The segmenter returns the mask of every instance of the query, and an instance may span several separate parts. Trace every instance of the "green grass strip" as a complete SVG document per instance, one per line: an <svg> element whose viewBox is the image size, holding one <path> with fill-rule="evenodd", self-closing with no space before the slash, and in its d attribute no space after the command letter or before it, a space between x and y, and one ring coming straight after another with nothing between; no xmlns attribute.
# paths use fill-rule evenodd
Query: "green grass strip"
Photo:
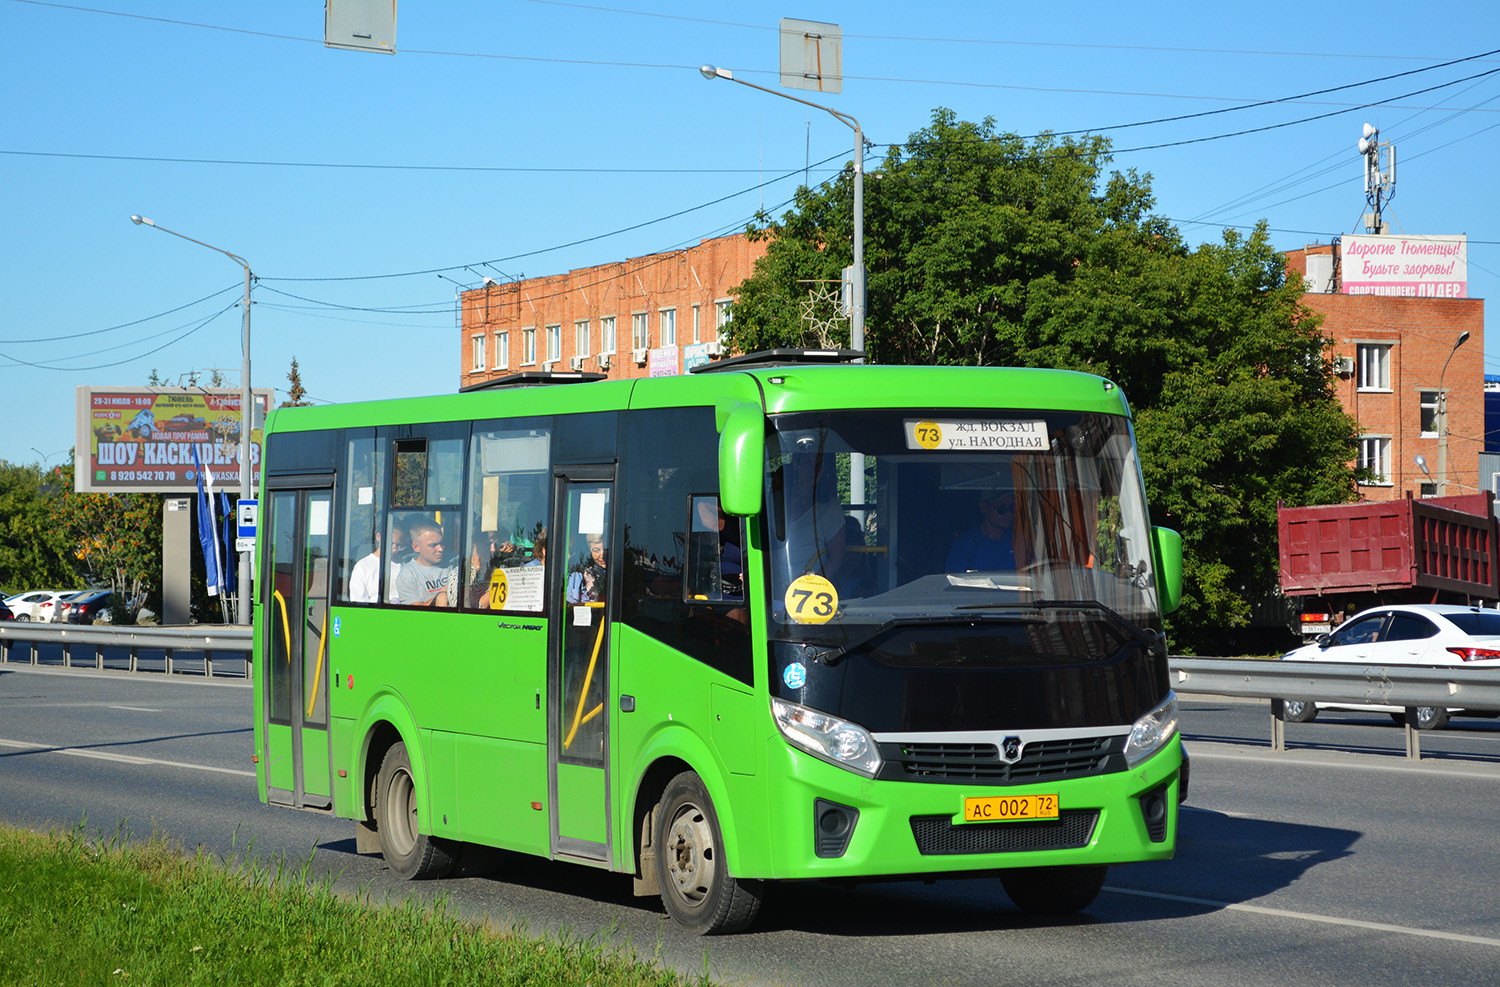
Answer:
<svg viewBox="0 0 1500 987"><path fill-rule="evenodd" d="M592 938L535 939L455 918L441 898L433 905L407 898L393 904L335 892L329 880L308 880L308 868L289 873L282 863L253 859L227 864L206 853L190 854L160 837L136 844L119 837L90 839L82 829L44 834L0 826L0 985L163 985L381 985L574 985L650 987L709 984L706 976L691 980Z"/></svg>

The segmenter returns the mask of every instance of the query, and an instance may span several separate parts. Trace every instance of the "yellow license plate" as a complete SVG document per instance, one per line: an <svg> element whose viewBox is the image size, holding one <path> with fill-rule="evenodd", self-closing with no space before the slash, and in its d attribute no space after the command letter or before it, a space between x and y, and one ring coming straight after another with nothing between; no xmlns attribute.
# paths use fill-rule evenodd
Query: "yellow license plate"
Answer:
<svg viewBox="0 0 1500 987"><path fill-rule="evenodd" d="M1054 793L1013 796L965 797L963 805L962 823L972 823L1059 819L1059 797Z"/></svg>

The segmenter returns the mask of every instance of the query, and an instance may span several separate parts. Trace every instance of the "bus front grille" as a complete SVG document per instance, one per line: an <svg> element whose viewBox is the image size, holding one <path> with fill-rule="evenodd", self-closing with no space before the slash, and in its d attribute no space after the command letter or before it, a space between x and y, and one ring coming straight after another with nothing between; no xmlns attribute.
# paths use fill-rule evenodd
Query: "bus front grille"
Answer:
<svg viewBox="0 0 1500 987"><path fill-rule="evenodd" d="M910 817L911 826L920 854L927 855L998 853L1074 849L1086 846L1091 839L1099 816L1098 809L1062 810L1057 820L1022 822L980 823L954 825L950 815Z"/></svg>
<svg viewBox="0 0 1500 987"><path fill-rule="evenodd" d="M1125 769L1122 735L1032 741L1026 744L1019 760L1010 764L1001 759L996 745L988 743L923 743L891 742L879 744L884 761L880 775L881 779L945 783L976 782L991 785L1015 785L1063 781Z"/></svg>

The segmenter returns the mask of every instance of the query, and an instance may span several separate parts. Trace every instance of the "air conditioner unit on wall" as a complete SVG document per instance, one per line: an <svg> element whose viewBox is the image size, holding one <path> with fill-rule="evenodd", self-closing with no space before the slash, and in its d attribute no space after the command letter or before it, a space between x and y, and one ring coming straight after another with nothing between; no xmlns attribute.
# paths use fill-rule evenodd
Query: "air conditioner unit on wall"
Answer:
<svg viewBox="0 0 1500 987"><path fill-rule="evenodd" d="M723 354L723 349L722 344L718 341L710 341L705 344L706 348L706 353L711 357L717 357Z"/></svg>
<svg viewBox="0 0 1500 987"><path fill-rule="evenodd" d="M1355 372L1356 366L1354 357L1341 356L1334 359L1334 372L1340 375L1345 376L1351 375Z"/></svg>
<svg viewBox="0 0 1500 987"><path fill-rule="evenodd" d="M575 356L570 358L570 366L573 371L582 371L585 357L580 356Z"/></svg>
<svg viewBox="0 0 1500 987"><path fill-rule="evenodd" d="M641 348L632 350L632 358L638 365L646 363L648 351L646 348Z"/></svg>
<svg viewBox="0 0 1500 987"><path fill-rule="evenodd" d="M596 357L597 365L600 370L608 370L611 364L611 356L608 354L601 354Z"/></svg>

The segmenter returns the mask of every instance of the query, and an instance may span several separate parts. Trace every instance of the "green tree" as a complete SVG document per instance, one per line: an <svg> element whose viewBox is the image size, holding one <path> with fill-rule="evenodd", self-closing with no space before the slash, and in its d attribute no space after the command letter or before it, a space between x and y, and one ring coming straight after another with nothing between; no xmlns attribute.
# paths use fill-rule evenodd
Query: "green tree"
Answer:
<svg viewBox="0 0 1500 987"><path fill-rule="evenodd" d="M113 590L128 602L130 619L135 618L146 596L155 589L162 569L162 496L154 494L113 494L79 493L74 490L73 463L58 470L59 488L49 503L52 521L67 540L71 551L97 579L108 580Z"/></svg>
<svg viewBox="0 0 1500 987"><path fill-rule="evenodd" d="M1262 225L1247 237L1227 230L1220 241L1189 249L1175 226L1155 214L1149 174L1109 171L1110 145L1104 137L1026 139L998 132L993 121L963 122L939 108L929 125L892 150L866 182L867 347L874 362L1055 367L1097 373L1119 383L1131 398L1155 522L1181 530L1185 544L1185 601L1171 623L1177 647L1233 647L1235 630L1247 626L1253 604L1271 596L1276 582L1276 503L1327 503L1352 499L1358 425L1337 403L1320 319L1305 309ZM741 351L813 342L804 307L809 281L836 280L852 258L852 186L849 172L820 190L799 189L794 207L778 220L762 214L747 234L770 241L767 254L738 292L726 342Z"/></svg>
<svg viewBox="0 0 1500 987"><path fill-rule="evenodd" d="M50 516L49 500L61 486L60 467L46 472L38 465L22 465L0 462L0 527L0 576L7 590L13 592L43 588L67 589L83 586L85 578L80 561L73 554L73 545Z"/></svg>

